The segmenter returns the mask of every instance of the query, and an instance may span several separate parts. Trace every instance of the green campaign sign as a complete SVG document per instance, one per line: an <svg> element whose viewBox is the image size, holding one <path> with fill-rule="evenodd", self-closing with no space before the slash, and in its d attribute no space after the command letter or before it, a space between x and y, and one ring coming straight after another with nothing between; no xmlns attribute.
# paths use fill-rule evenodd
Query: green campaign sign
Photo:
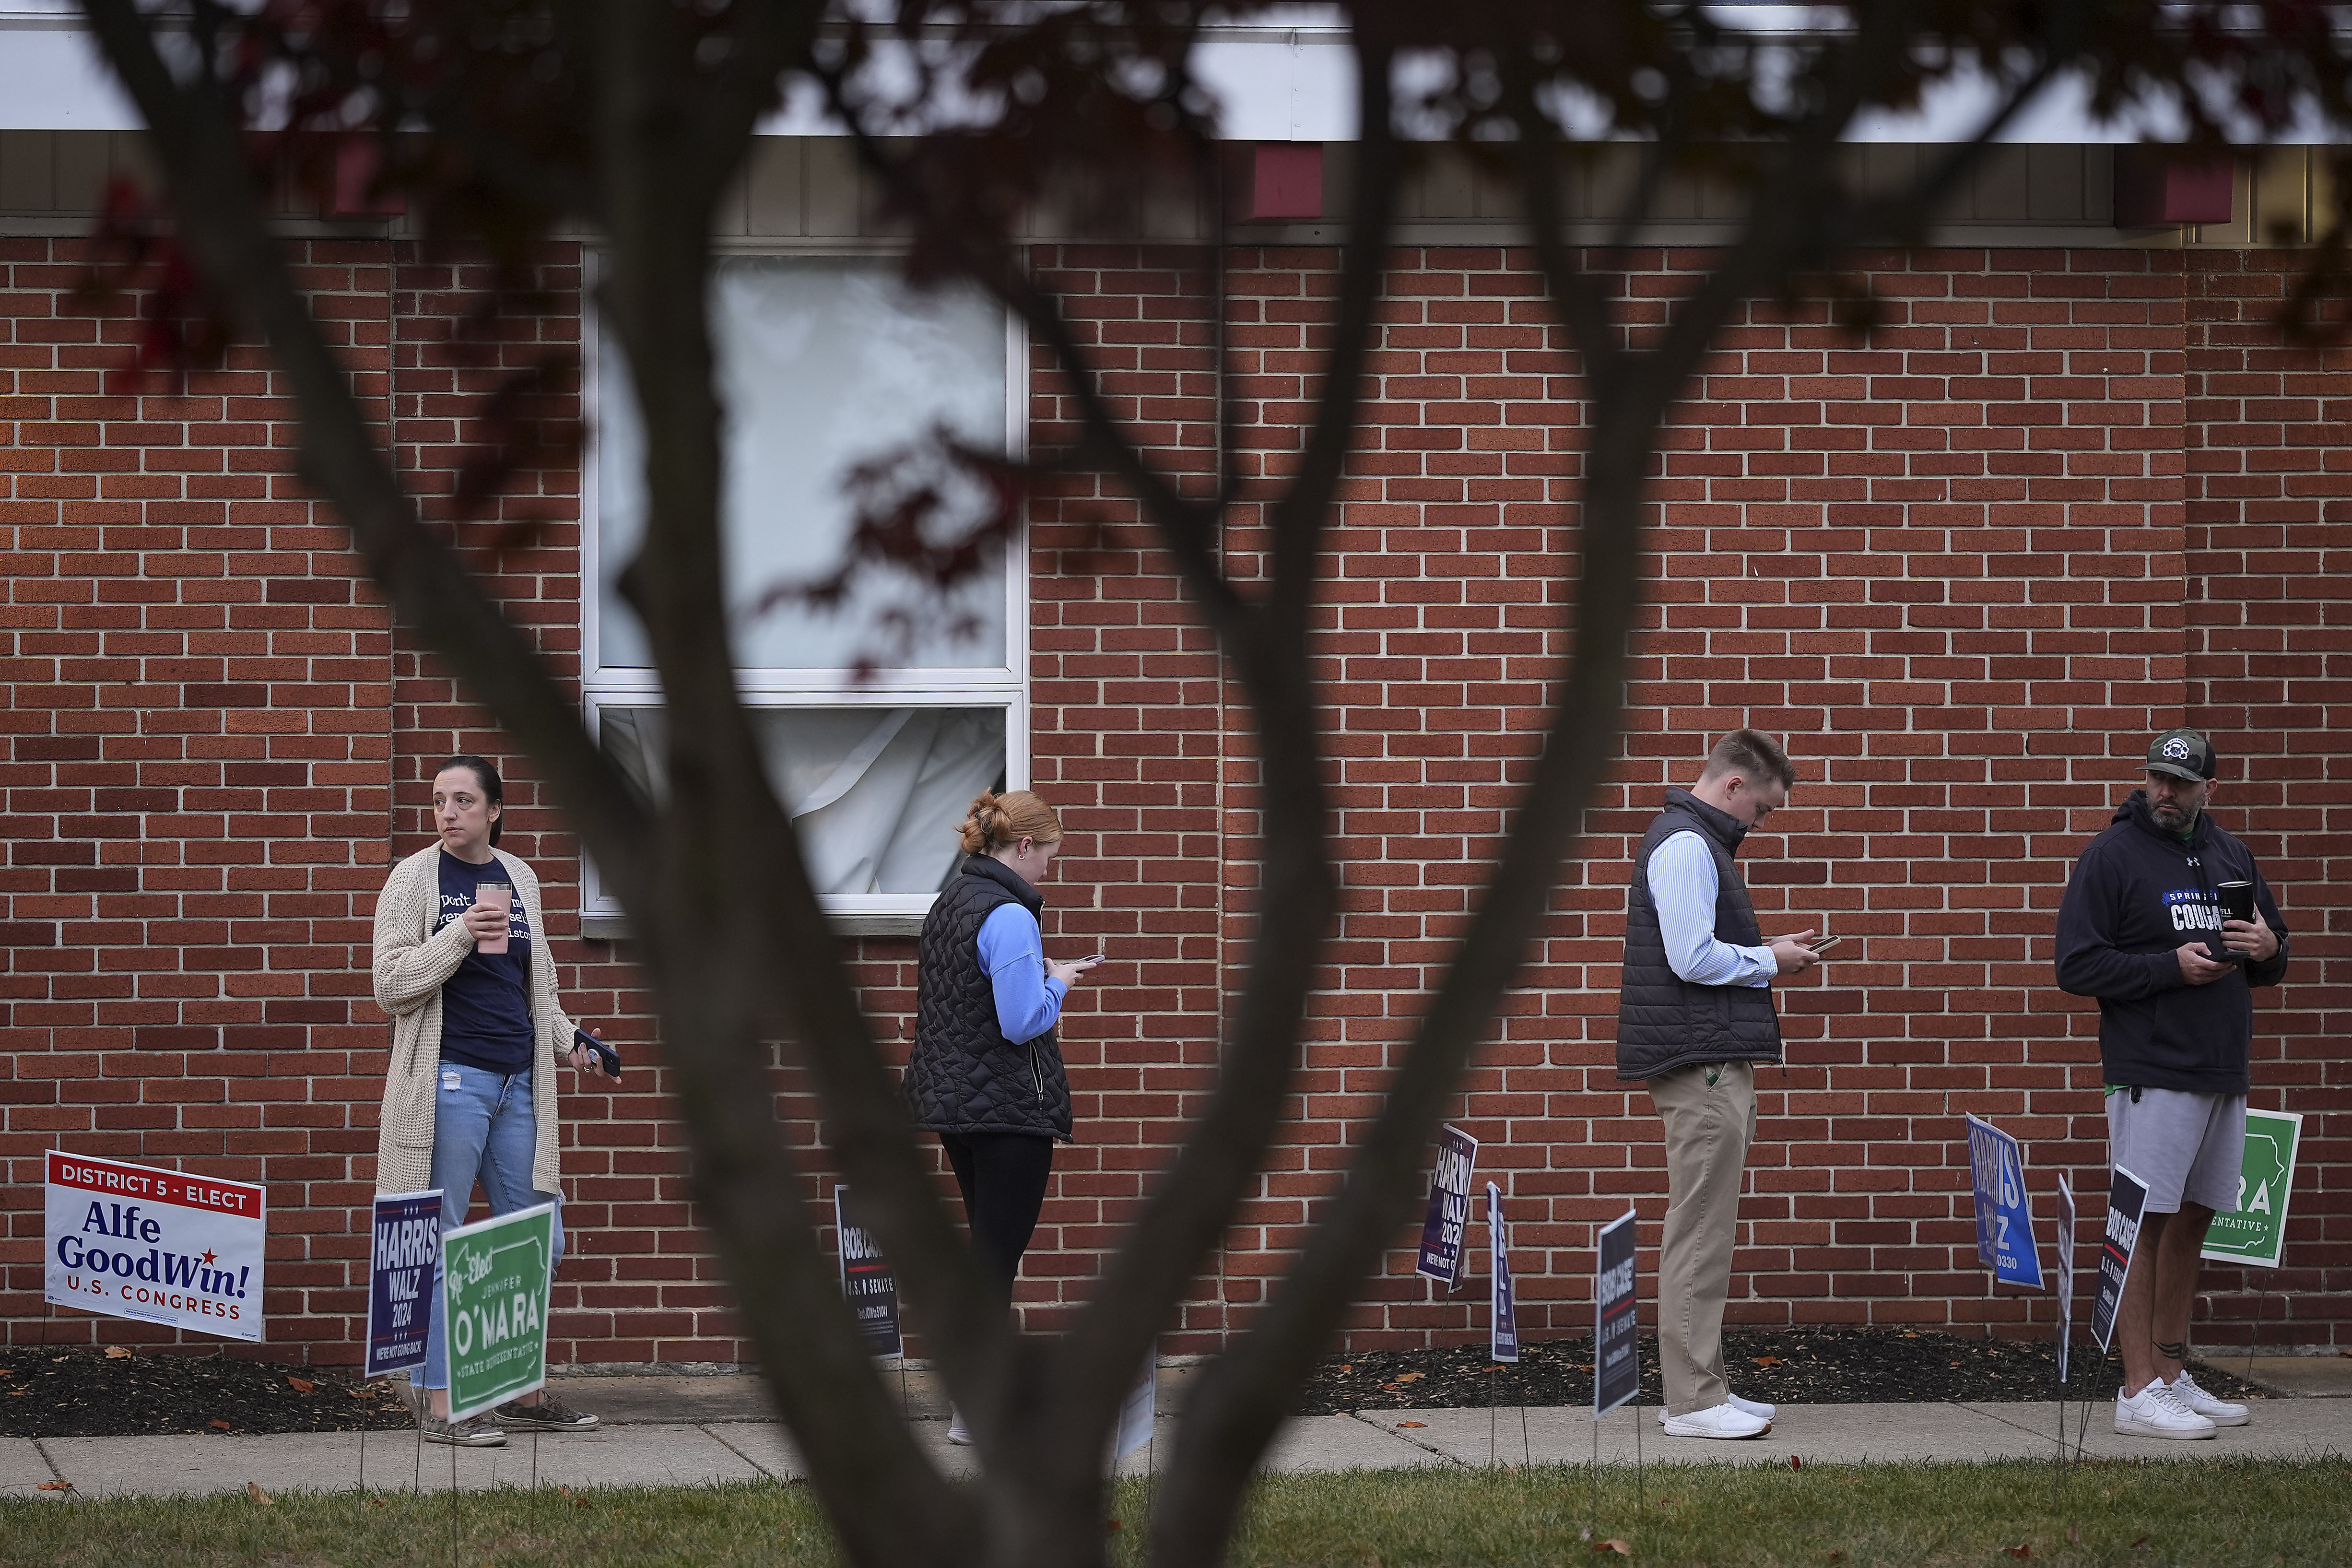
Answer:
<svg viewBox="0 0 2352 1568"><path fill-rule="evenodd" d="M543 1205L446 1232L443 1237L445 1266L441 1304L447 1334L451 1420L459 1420L544 1386L554 1217L553 1205Z"/></svg>
<svg viewBox="0 0 2352 1568"><path fill-rule="evenodd" d="M2207 1260L2279 1267L2302 1119L2300 1113L2249 1110L2237 1205L2231 1213L2217 1214L2209 1229L2201 1255Z"/></svg>

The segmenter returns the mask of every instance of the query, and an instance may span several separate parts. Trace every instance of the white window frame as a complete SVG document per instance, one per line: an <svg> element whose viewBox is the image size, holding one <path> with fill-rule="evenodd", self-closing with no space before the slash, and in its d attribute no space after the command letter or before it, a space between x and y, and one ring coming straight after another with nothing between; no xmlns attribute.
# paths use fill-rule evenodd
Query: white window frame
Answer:
<svg viewBox="0 0 2352 1568"><path fill-rule="evenodd" d="M1025 520L1005 540L1004 666L919 670L877 668L862 679L855 668L738 668L738 694L747 708L838 710L844 707L1003 708L1007 788L1024 789L1030 783L1028 555ZM581 460L582 571L581 574L582 688L584 718L592 736L600 735L603 709L664 705L657 672L646 668L608 668L601 665L602 564L597 403L600 369L594 286L602 258L592 249L583 257L582 321L583 411L586 428ZM896 932L916 930L936 894L821 894L821 904L846 931ZM1017 316L1005 310L1005 452L1017 461L1027 455L1029 383L1027 344ZM714 247L718 254L782 259L894 261L904 256L872 247L820 247L752 244ZM623 910L584 853L581 864L581 913L584 935L619 935Z"/></svg>

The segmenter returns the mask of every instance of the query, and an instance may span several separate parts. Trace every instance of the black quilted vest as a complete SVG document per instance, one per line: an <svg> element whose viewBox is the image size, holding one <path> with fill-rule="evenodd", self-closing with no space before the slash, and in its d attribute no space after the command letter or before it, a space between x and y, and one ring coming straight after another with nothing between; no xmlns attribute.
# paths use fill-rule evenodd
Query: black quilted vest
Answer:
<svg viewBox="0 0 2352 1568"><path fill-rule="evenodd" d="M1667 791L1665 808L1652 824L1636 856L1629 893L1617 1048L1620 1080L1643 1079L1684 1065L1736 1060L1778 1062L1783 1050L1769 987L1693 984L1675 975L1667 960L1657 911L1650 892L1646 870L1653 854L1671 835L1695 829L1710 849L1719 880L1713 934L1723 942L1748 948L1763 944L1759 923L1733 857L1748 828L1727 814L1679 789Z"/></svg>
<svg viewBox="0 0 2352 1568"><path fill-rule="evenodd" d="M1064 1066L1052 1030L1026 1043L1008 1041L999 1027L992 982L980 962L976 937L990 914L1006 903L1019 903L1035 918L1042 910L1042 896L1022 878L993 858L969 855L929 910L919 940L916 1040L903 1081L914 1120L929 1131L960 1134L1015 1132L1068 1140L1072 1125L1071 1100Z"/></svg>

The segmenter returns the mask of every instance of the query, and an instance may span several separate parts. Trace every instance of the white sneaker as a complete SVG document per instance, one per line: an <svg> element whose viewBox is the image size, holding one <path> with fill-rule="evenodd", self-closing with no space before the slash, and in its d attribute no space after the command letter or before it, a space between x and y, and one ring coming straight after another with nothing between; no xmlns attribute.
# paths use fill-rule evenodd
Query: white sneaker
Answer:
<svg viewBox="0 0 2352 1568"><path fill-rule="evenodd" d="M2201 1389L2185 1371L2180 1376L2165 1385L2176 1400L2192 1412L2204 1417L2217 1426L2236 1426L2250 1425L2250 1411L2247 1405L2216 1398Z"/></svg>
<svg viewBox="0 0 2352 1568"><path fill-rule="evenodd" d="M1666 1436L1721 1439L1742 1439L1759 1437L1770 1431L1770 1422L1749 1414L1729 1402L1707 1409L1668 1417L1663 1424Z"/></svg>
<svg viewBox="0 0 2352 1568"><path fill-rule="evenodd" d="M1736 1394L1729 1394L1728 1402L1735 1409L1769 1424L1777 1418L1777 1408L1769 1404L1748 1400ZM1669 1418L1664 1407L1661 1405L1658 1417L1660 1425L1664 1425Z"/></svg>
<svg viewBox="0 0 2352 1568"><path fill-rule="evenodd" d="M2137 1395L2126 1395L2119 1388L2114 1420L2114 1430L2120 1435L2181 1440L2211 1439L2216 1434L2215 1423L2181 1402L2161 1380L2154 1380Z"/></svg>
<svg viewBox="0 0 2352 1568"><path fill-rule="evenodd" d="M960 1409L951 1405L951 1416L947 1434L947 1439L950 1444L960 1446L970 1446L972 1440Z"/></svg>

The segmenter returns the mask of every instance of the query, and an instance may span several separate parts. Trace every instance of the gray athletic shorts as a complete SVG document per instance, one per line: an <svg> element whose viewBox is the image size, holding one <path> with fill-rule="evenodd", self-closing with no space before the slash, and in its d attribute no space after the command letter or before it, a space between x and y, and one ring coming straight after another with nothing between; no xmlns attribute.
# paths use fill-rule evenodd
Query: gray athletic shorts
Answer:
<svg viewBox="0 0 2352 1568"><path fill-rule="evenodd" d="M2147 1212L2178 1213L2185 1200L2223 1214L2237 1208L2246 1124L2247 1097L2143 1088L2134 1098L2132 1089L2111 1090L2105 1099L2110 1133L2110 1164L2126 1169L2147 1184Z"/></svg>

